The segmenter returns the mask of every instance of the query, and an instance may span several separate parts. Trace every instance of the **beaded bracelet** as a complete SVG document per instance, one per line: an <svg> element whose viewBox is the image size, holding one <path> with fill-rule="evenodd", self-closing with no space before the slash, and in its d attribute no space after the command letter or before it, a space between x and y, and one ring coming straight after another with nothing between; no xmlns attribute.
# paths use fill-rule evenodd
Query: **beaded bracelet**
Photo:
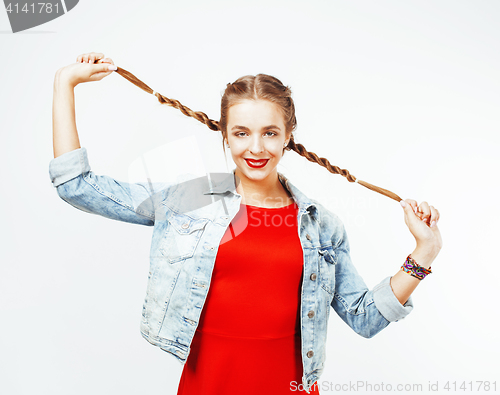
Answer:
<svg viewBox="0 0 500 395"><path fill-rule="evenodd" d="M411 254L409 254L405 262L401 267L401 269L405 272L418 279L421 280L427 275L432 273L431 268L431 266L427 269L419 265L415 262L411 256Z"/></svg>

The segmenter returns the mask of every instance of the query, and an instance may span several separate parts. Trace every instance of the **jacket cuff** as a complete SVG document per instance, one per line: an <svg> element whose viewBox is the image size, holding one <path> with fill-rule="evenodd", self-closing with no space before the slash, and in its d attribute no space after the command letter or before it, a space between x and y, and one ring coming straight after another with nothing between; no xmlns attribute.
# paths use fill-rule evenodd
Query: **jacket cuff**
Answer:
<svg viewBox="0 0 500 395"><path fill-rule="evenodd" d="M49 173L51 181L54 187L56 187L82 174L84 174L91 170L88 161L86 148L79 148L68 152L67 152L51 160L49 164Z"/></svg>
<svg viewBox="0 0 500 395"><path fill-rule="evenodd" d="M373 298L375 305L381 314L390 322L394 322L404 318L413 310L413 301L411 295L404 305L401 304L395 295L390 284L390 280L392 276L387 277L374 287L373 292Z"/></svg>

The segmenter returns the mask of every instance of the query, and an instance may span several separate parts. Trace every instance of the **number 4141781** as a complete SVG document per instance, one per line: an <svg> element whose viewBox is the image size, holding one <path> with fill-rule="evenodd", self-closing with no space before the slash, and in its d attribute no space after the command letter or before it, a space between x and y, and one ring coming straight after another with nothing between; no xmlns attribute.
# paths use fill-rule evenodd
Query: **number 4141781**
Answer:
<svg viewBox="0 0 500 395"><path fill-rule="evenodd" d="M471 381L467 382L464 381L460 383L455 381L451 382L447 381L443 388L448 391L455 391L459 390L466 391L472 391L475 389L478 391L490 391L496 392L497 388L496 381L492 382L488 381L476 381L475 382Z"/></svg>
<svg viewBox="0 0 500 395"><path fill-rule="evenodd" d="M54 4L50 3L31 3L29 6L26 2L22 8L20 8L20 4L16 3L9 3L6 7L6 11L9 13L13 12L18 13L24 12L25 14L30 13L34 14L38 11L39 14L44 13L49 13L47 14L54 13L59 14L59 4L57 3Z"/></svg>

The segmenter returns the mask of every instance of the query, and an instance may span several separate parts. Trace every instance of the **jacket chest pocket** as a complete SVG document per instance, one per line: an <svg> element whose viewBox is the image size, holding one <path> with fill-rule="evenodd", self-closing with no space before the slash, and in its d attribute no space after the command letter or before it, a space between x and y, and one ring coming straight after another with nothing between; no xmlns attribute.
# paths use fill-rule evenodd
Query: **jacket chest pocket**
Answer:
<svg viewBox="0 0 500 395"><path fill-rule="evenodd" d="M332 247L328 246L329 247L321 247L318 249L319 261L319 274L320 284L323 289L332 295L334 294L335 288L335 266L337 262L336 255Z"/></svg>
<svg viewBox="0 0 500 395"><path fill-rule="evenodd" d="M159 248L162 255L166 257L170 263L173 263L190 258L194 255L196 248L203 233L205 226L207 225L208 219L203 218L199 219L195 219L183 214L171 211L167 211L166 222L166 228Z"/></svg>

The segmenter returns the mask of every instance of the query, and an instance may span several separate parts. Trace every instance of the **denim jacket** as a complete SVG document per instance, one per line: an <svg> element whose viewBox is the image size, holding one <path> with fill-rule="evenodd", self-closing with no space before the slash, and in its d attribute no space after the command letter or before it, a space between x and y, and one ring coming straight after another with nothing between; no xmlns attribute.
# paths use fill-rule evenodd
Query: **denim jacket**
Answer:
<svg viewBox="0 0 500 395"><path fill-rule="evenodd" d="M218 173L185 182L160 185L121 182L107 176L94 174L90 169L86 148L79 148L51 160L49 167L50 178L59 195L64 201L81 210L116 220L154 227L150 252L150 269L140 328L142 336L149 342L176 357L182 364L186 362L208 291L219 244L230 222L240 209L241 194L236 193L235 173ZM320 377L324 368L328 318L331 306L342 320L361 336L371 338L391 322L404 318L414 308L411 297L403 306L396 298L390 285L390 275L370 290L351 262L349 242L344 226L340 219L316 201L308 198L283 175L278 172L279 180L290 193L298 206L298 231L303 251L303 270L300 307L301 349L303 368L302 384L307 393Z"/></svg>

